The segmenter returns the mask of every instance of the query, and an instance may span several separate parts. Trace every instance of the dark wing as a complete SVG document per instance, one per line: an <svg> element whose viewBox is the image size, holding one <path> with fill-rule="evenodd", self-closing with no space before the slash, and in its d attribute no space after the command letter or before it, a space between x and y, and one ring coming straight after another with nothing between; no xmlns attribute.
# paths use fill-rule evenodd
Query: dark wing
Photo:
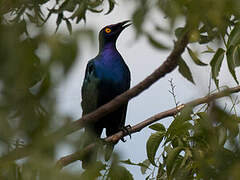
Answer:
<svg viewBox="0 0 240 180"><path fill-rule="evenodd" d="M96 76L95 69L94 61L92 60L88 62L85 74L85 76L82 88L82 101L81 103L83 111L83 115L87 114L97 109L97 105L99 93L98 90L98 85L100 81Z"/></svg>
<svg viewBox="0 0 240 180"><path fill-rule="evenodd" d="M83 115L88 114L98 108L97 103L99 99L99 92L98 85L100 81L99 80L96 76L94 60L90 60L87 65L86 71L81 93L82 93L82 101L81 103L83 111ZM96 149L92 149L82 157L82 166L85 170L89 165L90 164L96 161ZM83 138L83 146L85 147L95 141L95 138L91 135L94 135L91 133L95 133L97 132L92 132L93 129L90 130L89 127L85 128L85 132Z"/></svg>

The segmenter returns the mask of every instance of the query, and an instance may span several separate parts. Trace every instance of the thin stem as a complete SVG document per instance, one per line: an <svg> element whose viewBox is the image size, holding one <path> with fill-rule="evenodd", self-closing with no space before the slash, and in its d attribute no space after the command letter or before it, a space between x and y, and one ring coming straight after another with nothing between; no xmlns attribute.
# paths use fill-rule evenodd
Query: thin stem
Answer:
<svg viewBox="0 0 240 180"><path fill-rule="evenodd" d="M223 97L228 96L233 93L236 93L240 91L240 86L237 86L237 87L226 89L216 93L208 95L204 97L196 99L185 104L179 106L157 114L129 128L128 132L119 131L119 132L109 137L105 138L106 143L107 142L116 143L123 137L134 133L139 132L144 128L157 121L164 119L164 118L176 115L177 113L185 108L192 108L201 104L209 103L210 102ZM69 155L61 158L57 163L61 168L79 159L81 159L80 156L81 156L86 152L87 152L97 144L94 143L89 145L85 148L84 149ZM1 158L0 161L1 163Z"/></svg>

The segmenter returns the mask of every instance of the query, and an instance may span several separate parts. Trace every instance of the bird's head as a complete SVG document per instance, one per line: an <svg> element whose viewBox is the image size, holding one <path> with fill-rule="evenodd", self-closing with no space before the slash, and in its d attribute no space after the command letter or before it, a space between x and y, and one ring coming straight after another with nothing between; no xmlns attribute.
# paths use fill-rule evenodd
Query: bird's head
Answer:
<svg viewBox="0 0 240 180"><path fill-rule="evenodd" d="M102 31L99 32L99 36L100 48L108 44L112 44L112 42L115 46L115 43L118 37L123 30L130 25L131 25L131 24L129 20L125 21L119 23L106 26L100 30Z"/></svg>

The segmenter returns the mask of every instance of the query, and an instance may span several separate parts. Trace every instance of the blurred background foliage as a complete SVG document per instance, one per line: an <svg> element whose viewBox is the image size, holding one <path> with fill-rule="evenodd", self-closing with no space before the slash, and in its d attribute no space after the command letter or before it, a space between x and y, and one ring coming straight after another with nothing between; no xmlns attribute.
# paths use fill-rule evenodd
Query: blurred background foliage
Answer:
<svg viewBox="0 0 240 180"><path fill-rule="evenodd" d="M135 163L130 160L119 161L117 155L113 157L111 163L99 162L92 168L86 171L75 174L55 169L57 142L68 140L61 137L54 142L44 137L59 126L56 124L56 95L54 89L69 72L75 61L78 54L81 53L80 44L89 41L95 43L93 36L96 32L92 29L73 30L72 23L87 23L87 12L100 13L100 15L108 14L114 10L116 0L0 0L0 149L0 179L26 180L41 179L94 179L99 176L103 179L133 179L132 174L121 164L126 164L140 167L142 173L149 179L239 179L240 156L239 137L239 113L236 109L238 99L232 101L232 108L228 110L214 103L206 104L199 108L189 109L176 115L171 125L167 128L159 123L149 126L155 132L150 136L146 146L148 158L144 161ZM239 80L236 68L240 66L240 1L234 0L135 0L135 10L132 15L132 21L136 31L136 37L146 36L153 47L162 50L170 49L167 45L157 40L153 34L162 34L178 39L186 29L191 32L189 45L186 52L194 63L199 66L211 66L211 77L215 83L217 91L221 89L219 85L219 74L223 60L227 61L229 71L237 85ZM151 21L149 14L153 11L162 12L169 22L169 27L162 27L160 23L152 22L155 28L150 31L144 28L144 23ZM184 59L180 58L178 72L193 84L194 82L190 69ZM23 147L30 143L31 147L25 151L31 151L31 156L17 161L12 151ZM50 18L56 18L56 33L52 35L46 32L46 23ZM211 58L202 61L197 53L191 48L193 46L203 50L201 54L211 54ZM57 28L65 23L70 35L59 33ZM185 22L186 26L176 27L178 21ZM69 123L69 118L61 117L63 122ZM163 152L157 151L161 144L164 148ZM77 149L80 144L76 144Z"/></svg>

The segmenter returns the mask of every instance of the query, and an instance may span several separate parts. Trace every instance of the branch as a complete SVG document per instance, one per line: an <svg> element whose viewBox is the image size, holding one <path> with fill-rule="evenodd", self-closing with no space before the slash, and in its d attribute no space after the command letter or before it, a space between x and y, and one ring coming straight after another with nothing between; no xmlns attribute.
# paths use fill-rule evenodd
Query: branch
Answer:
<svg viewBox="0 0 240 180"><path fill-rule="evenodd" d="M118 96L112 100L108 103L100 107L96 110L69 124L61 128L54 133L46 137L45 138L50 142L56 142L59 137L63 137L82 128L85 124L94 122L113 111L119 108L123 104L127 103L131 99L135 97L145 90L149 88L150 86L168 73L174 70L178 66L178 61L185 49L188 43L189 37L188 31L185 35L176 42L173 50L171 53L161 66L155 70L152 74L147 77L141 82L135 86L124 93ZM10 161L22 158L30 154L29 148L33 145L27 145L26 147L19 149L14 150L10 152L6 155L0 158L0 164L6 160Z"/></svg>
<svg viewBox="0 0 240 180"><path fill-rule="evenodd" d="M129 133L132 134L138 132L139 132L144 128L155 122L170 116L174 116L185 108L192 108L196 106L201 104L208 103L216 99L227 96L233 93L239 92L240 90L240 86L236 86L238 87L231 88L209 95L206 96L189 102L163 112L157 114L135 125L128 129ZM57 163L57 167L60 169L77 160L81 159L85 154L87 152L97 144L93 143L84 148L84 149L74 153L61 158ZM128 135L128 133L121 131L119 131L119 132L113 135L106 138L105 141L109 143L113 143L115 144L123 137Z"/></svg>
<svg viewBox="0 0 240 180"><path fill-rule="evenodd" d="M106 104L100 107L96 110L90 113L85 115L81 118L70 124L66 130L65 126L64 129L65 135L69 134L84 127L86 123L92 123L112 112L117 109L122 105L126 103L133 98L137 96L161 78L172 71L177 67L179 58L181 57L181 55L184 51L188 43L188 39L189 33L185 33L185 35L176 42L173 50L171 53L161 66L155 70L152 74L147 77L141 82L135 86L128 90L122 94L116 97L112 100Z"/></svg>

